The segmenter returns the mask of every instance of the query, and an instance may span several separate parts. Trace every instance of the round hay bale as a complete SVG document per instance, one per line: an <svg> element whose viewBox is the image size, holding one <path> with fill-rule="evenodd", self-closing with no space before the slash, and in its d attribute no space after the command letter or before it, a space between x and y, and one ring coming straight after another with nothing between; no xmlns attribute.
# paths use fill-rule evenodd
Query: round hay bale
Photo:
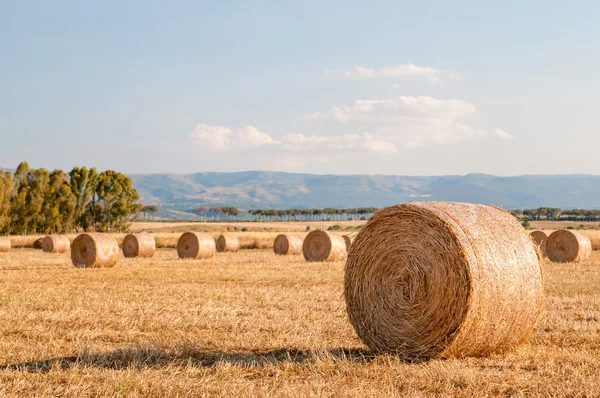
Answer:
<svg viewBox="0 0 600 398"><path fill-rule="evenodd" d="M319 230L315 230L308 234L303 243L303 253L306 260L310 262L327 262L343 260L347 257L346 244L343 238L335 233Z"/></svg>
<svg viewBox="0 0 600 398"><path fill-rule="evenodd" d="M187 232L182 234L177 243L177 248L178 256L183 259L208 259L215 256L216 248L215 241L209 234L200 232Z"/></svg>
<svg viewBox="0 0 600 398"><path fill-rule="evenodd" d="M238 252L240 249L240 243L238 237L230 234L224 234L219 236L216 243L216 251L220 253L225 252Z"/></svg>
<svg viewBox="0 0 600 398"><path fill-rule="evenodd" d="M534 231L530 233L530 236L534 242L539 248L542 255L545 256L547 255L546 250L546 246L548 235L543 231Z"/></svg>
<svg viewBox="0 0 600 398"><path fill-rule="evenodd" d="M391 352L409 360L424 358L478 356L505 351L521 344L528 339L541 312L543 295L541 267L536 248L523 228L511 214L498 208L464 203L429 202L398 205L386 208L376 213L361 230L354 241L345 269L344 294L351 323L362 341L376 352Z"/></svg>
<svg viewBox="0 0 600 398"><path fill-rule="evenodd" d="M275 238L274 243L274 253L278 255L298 255L302 253L302 249L303 243L302 239L296 235L280 234Z"/></svg>
<svg viewBox="0 0 600 398"><path fill-rule="evenodd" d="M12 245L11 241L8 237L4 237L0 236L0 252L10 252L12 247Z"/></svg>
<svg viewBox="0 0 600 398"><path fill-rule="evenodd" d="M43 252L48 253L65 253L70 250L71 244L69 240L66 236L62 235L49 235L44 237L42 241L42 248Z"/></svg>
<svg viewBox="0 0 600 398"><path fill-rule="evenodd" d="M33 246L34 249L43 249L42 243L44 238L39 238L34 241Z"/></svg>
<svg viewBox="0 0 600 398"><path fill-rule="evenodd" d="M117 262L120 256L120 252L118 244L115 238L108 234L98 233L85 233L76 237L71 246L71 258L74 265L79 268L109 268L114 266Z"/></svg>
<svg viewBox="0 0 600 398"><path fill-rule="evenodd" d="M582 233L586 235L590 240L592 248L593 251L600 250L600 232L598 231L582 231Z"/></svg>
<svg viewBox="0 0 600 398"><path fill-rule="evenodd" d="M137 257L144 258L153 258L156 248L156 243L154 237L148 233L144 232L143 233L129 234L124 238L122 245L123 254L127 258L133 258Z"/></svg>
<svg viewBox="0 0 600 398"><path fill-rule="evenodd" d="M347 252L349 250L351 245L355 238L355 236L345 235L343 237L346 247Z"/></svg>
<svg viewBox="0 0 600 398"><path fill-rule="evenodd" d="M592 248L590 240L587 236L578 231L570 230L557 230L548 237L546 244L546 250L548 258L553 262L562 263L579 263L588 260L591 255Z"/></svg>

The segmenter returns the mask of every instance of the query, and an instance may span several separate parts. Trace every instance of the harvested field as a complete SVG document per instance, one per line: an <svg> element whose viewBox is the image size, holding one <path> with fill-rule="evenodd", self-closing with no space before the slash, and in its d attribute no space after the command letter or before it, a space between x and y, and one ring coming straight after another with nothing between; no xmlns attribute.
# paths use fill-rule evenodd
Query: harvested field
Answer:
<svg viewBox="0 0 600 398"><path fill-rule="evenodd" d="M222 395L345 396L392 395L497 396L542 395L598 396L597 369L600 365L600 252L592 252L592 259L584 264L544 264L545 301L543 314L534 331L531 341L515 352L484 358L440 360L411 364L389 355L373 356L356 336L346 316L343 296L343 262L309 264L300 256L276 256L270 249L218 254L213 260L179 260L175 249L158 249L153 259L122 259L111 269L78 269L72 266L69 254L48 255L34 249L14 249L9 253L0 253L0 358L0 396L29 395L54 396L175 396Z"/></svg>

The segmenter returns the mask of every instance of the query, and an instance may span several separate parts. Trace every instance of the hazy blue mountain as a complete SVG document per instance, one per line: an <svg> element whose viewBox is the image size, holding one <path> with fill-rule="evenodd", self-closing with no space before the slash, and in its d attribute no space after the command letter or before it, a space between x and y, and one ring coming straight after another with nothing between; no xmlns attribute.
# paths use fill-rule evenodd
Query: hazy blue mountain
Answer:
<svg viewBox="0 0 600 398"><path fill-rule="evenodd" d="M418 177L383 175L319 175L276 172L250 171L230 173L217 173L130 175L145 204L157 204L163 209L187 210L200 205L230 205L245 209L254 208L291 208L384 206L397 203L427 200L461 201L494 205L512 209L544 206L566 208L600 208L600 176L580 175L567 175L499 177L481 174L471 174L463 176Z"/></svg>

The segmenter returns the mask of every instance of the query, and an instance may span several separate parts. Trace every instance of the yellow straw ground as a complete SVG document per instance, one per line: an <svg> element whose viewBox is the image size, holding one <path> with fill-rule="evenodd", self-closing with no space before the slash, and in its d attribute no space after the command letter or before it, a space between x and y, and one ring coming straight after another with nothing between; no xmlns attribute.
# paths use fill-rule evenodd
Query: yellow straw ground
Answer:
<svg viewBox="0 0 600 398"><path fill-rule="evenodd" d="M343 296L343 263L306 263L302 256L275 256L270 249L220 254L208 261L179 260L174 249L159 249L154 259L121 259L113 269L77 269L71 265L69 254L50 255L34 249L15 249L9 253L0 253L0 396L98 396L194 396L209 395L360 396L375 395L420 396L430 394L450 396L521 395L600 396L597 370L600 366L600 252L594 252L589 263L577 265L545 264L545 309L530 342L517 352L486 358L438 360L415 364L404 363L392 356L373 357L356 336L346 317Z"/></svg>

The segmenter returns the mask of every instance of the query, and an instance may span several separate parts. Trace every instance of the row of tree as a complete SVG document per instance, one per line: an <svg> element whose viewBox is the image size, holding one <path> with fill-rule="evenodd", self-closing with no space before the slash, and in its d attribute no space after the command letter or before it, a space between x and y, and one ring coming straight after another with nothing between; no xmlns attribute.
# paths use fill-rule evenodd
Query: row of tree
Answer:
<svg viewBox="0 0 600 398"><path fill-rule="evenodd" d="M226 220L237 219L239 212L238 208L234 207L212 206L214 207L199 206L191 211L204 221L209 220L219 220L224 219Z"/></svg>
<svg viewBox="0 0 600 398"><path fill-rule="evenodd" d="M278 210L270 209L266 210L262 209L252 209L247 212L256 220L280 221L284 220L291 221L312 221L331 220L342 221L346 220L367 219L371 217L378 209L374 207L365 207L363 208L352 208L342 209L334 208L312 209L296 209Z"/></svg>
<svg viewBox="0 0 600 398"><path fill-rule="evenodd" d="M30 169L26 162L22 162L17 168L14 174L6 171L0 173L0 234L11 234L15 235L36 234L65 233L73 231L122 231L127 229L130 222L136 218L142 207L138 202L139 196L128 177L120 173L110 170L99 172L94 168L76 167L67 174L63 170Z"/></svg>
<svg viewBox="0 0 600 398"><path fill-rule="evenodd" d="M369 218L378 208L370 207L368 208L359 208L339 209L335 208L313 209L288 209L284 210L268 209L252 209L247 212L255 221L309 221L332 220L338 221ZM235 207L229 207L215 206L211 207L203 206L199 206L191 211L204 221L210 220L214 221L223 220L237 220L241 210Z"/></svg>
<svg viewBox="0 0 600 398"><path fill-rule="evenodd" d="M541 207L536 209L514 210L513 214L522 219L539 221L540 220L563 221L600 221L600 210L577 209L565 210L559 208Z"/></svg>

